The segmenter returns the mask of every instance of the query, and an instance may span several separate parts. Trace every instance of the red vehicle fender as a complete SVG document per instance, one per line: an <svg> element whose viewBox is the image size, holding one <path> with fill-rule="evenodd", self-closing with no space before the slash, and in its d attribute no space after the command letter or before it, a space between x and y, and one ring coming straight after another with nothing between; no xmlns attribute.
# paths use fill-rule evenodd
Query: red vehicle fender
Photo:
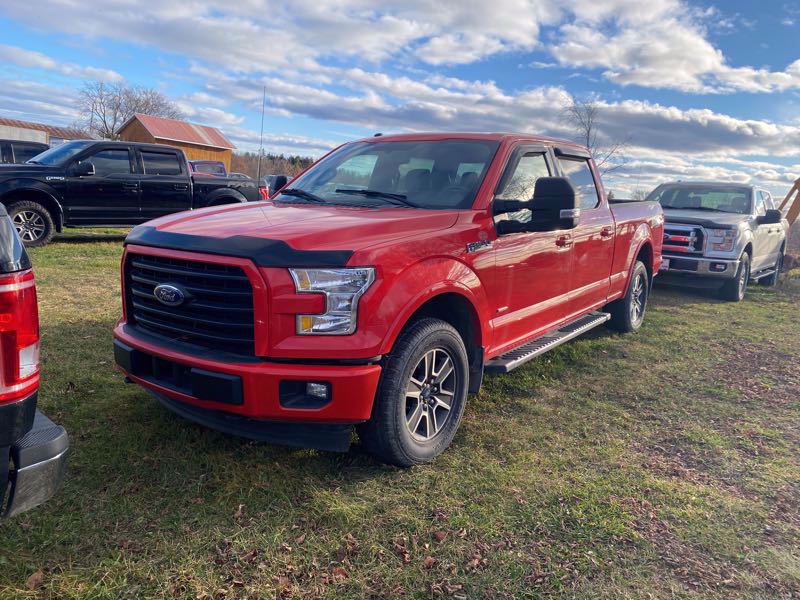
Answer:
<svg viewBox="0 0 800 600"><path fill-rule="evenodd" d="M490 312L489 303L483 285L476 273L465 264L455 259L439 257L415 263L394 277L390 287L382 292L381 312L387 315L395 315L390 321L381 349L381 355L390 352L398 336L408 321L426 302L445 294L456 294L468 302L479 345L485 347L490 339L489 316ZM471 342L466 340L467 345Z"/></svg>
<svg viewBox="0 0 800 600"><path fill-rule="evenodd" d="M658 269L655 263L661 258L656 255L651 230L647 223L639 223L627 244L628 252L621 267L612 277L612 282L609 300L613 300L621 297L626 293L628 284L631 277L636 258L645 246L649 246L652 264L646 265L652 274L657 273Z"/></svg>

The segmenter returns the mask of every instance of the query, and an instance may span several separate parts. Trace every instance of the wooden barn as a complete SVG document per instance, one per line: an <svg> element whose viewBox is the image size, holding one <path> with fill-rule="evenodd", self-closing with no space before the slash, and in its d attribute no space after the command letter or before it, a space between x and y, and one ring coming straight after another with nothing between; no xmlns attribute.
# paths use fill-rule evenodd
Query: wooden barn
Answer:
<svg viewBox="0 0 800 600"><path fill-rule="evenodd" d="M117 130L121 140L128 141L163 144L177 147L183 150L189 160L211 160L223 162L230 171L232 154L235 146L216 128L183 121L141 114L136 114Z"/></svg>

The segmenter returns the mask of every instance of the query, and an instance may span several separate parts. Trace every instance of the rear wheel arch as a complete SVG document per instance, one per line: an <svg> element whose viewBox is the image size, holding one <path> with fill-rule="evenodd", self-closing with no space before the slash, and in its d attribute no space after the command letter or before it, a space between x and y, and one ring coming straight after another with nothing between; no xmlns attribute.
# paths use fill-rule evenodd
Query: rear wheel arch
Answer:
<svg viewBox="0 0 800 600"><path fill-rule="evenodd" d="M631 273L637 261L641 261L644 265L647 271L650 282L652 282L654 274L653 255L653 247L650 241L648 240L641 245L634 260L631 270Z"/></svg>

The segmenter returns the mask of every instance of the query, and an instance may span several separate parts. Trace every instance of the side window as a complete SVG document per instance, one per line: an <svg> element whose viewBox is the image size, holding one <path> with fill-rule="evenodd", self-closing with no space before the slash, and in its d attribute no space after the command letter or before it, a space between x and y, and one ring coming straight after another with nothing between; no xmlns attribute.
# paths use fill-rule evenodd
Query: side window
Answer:
<svg viewBox="0 0 800 600"><path fill-rule="evenodd" d="M598 206L600 201L596 184L587 159L560 157L559 162L564 173L569 179L579 193L579 203L581 209L592 209Z"/></svg>
<svg viewBox="0 0 800 600"><path fill-rule="evenodd" d="M20 144L18 144L13 145L15 162L20 163L26 162L43 151L40 147Z"/></svg>
<svg viewBox="0 0 800 600"><path fill-rule="evenodd" d="M170 153L147 151L142 150L141 153L144 169L144 173L148 175L160 175L171 176L182 174L181 164L176 154Z"/></svg>
<svg viewBox="0 0 800 600"><path fill-rule="evenodd" d="M757 216L764 216L766 213L766 207L765 200L763 191L756 194L755 205L755 211Z"/></svg>
<svg viewBox="0 0 800 600"><path fill-rule="evenodd" d="M513 167L513 172L510 177L504 178L503 187L494 195L496 199L529 201L533 198L536 181L541 177L549 177L550 173L545 157L543 153L525 153ZM531 217L530 210L524 209L519 211L499 214L495 217L495 221L510 220L525 222L529 221Z"/></svg>
<svg viewBox="0 0 800 600"><path fill-rule="evenodd" d="M131 174L131 166L128 149L110 149L100 151L84 160L83 162L88 162L94 165L96 177L107 177L111 175L123 174Z"/></svg>
<svg viewBox="0 0 800 600"><path fill-rule="evenodd" d="M763 191L762 190L761 194L764 200L765 206L767 210L775 209L776 208L773 200L769 192Z"/></svg>
<svg viewBox="0 0 800 600"><path fill-rule="evenodd" d="M502 189L494 196L499 199L532 200L536 181L540 177L547 177L550 175L544 155L541 153L529 153L522 156L514 169L513 173L505 182Z"/></svg>

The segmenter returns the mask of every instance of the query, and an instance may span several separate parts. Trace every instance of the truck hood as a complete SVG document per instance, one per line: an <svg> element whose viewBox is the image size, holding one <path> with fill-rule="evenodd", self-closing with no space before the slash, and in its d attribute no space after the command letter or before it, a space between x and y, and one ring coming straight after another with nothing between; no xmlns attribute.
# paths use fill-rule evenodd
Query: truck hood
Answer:
<svg viewBox="0 0 800 600"><path fill-rule="evenodd" d="M64 169L60 167L45 165L39 165L26 163L24 164L4 164L0 165L0 179L5 179L13 177L23 177L28 176L39 177L54 174L52 175L64 176Z"/></svg>
<svg viewBox="0 0 800 600"><path fill-rule="evenodd" d="M277 204L262 202L254 202L230 207L213 207L160 218L139 227L154 227L159 234L172 234L219 239L238 237L256 238L284 242L294 249L314 251L343 250L353 251L400 238L429 233L452 227L458 218L458 211L446 210L428 210L405 208L359 208L355 207Z"/></svg>
<svg viewBox="0 0 800 600"><path fill-rule="evenodd" d="M749 221L750 215L686 209L665 209L664 214L666 223L685 224L699 225L708 228L733 229L738 228L740 224Z"/></svg>

